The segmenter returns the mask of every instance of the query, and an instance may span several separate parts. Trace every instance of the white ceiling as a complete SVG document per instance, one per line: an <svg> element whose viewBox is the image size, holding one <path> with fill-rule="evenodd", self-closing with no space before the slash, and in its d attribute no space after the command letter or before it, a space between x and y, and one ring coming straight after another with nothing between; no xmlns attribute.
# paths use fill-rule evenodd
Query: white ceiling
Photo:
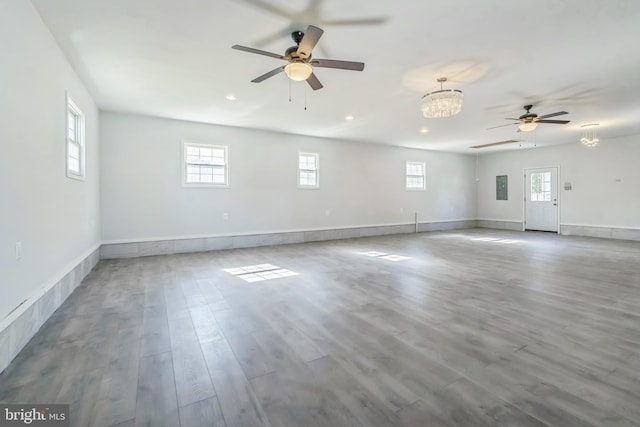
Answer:
<svg viewBox="0 0 640 427"><path fill-rule="evenodd" d="M633 0L541 0L534 2L483 0L288 0L31 0L102 109L219 124L427 149L475 153L469 146L511 139L523 142L485 151L575 142L581 137L580 125L598 121L600 140L640 133L640 2ZM283 73L256 85L250 80L282 64L280 60L230 49L235 43L281 54L294 43L288 34L294 29L304 30L309 23L326 30L314 52L314 57L366 62L364 72L315 69L325 88L314 92L303 83L291 83ZM442 119L425 119L418 108L423 93L438 89L437 77L449 77L446 87L464 91L464 109L458 116ZM532 133L516 133L517 125L488 130L524 113L521 106L531 103L538 115L564 110L570 114L556 118L572 120L568 125L541 125ZM373 25L330 25L331 20L355 20L373 18ZM229 93L238 97L234 102L224 99ZM356 118L350 122L343 119L348 113ZM283 34L265 42L272 34Z"/></svg>

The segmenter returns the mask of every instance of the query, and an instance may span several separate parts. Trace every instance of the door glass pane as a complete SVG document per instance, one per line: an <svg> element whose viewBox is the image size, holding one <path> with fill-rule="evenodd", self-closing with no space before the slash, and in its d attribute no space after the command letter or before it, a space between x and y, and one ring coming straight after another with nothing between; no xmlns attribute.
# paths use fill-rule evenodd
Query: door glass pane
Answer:
<svg viewBox="0 0 640 427"><path fill-rule="evenodd" d="M551 201L551 172L545 172L543 173L532 173L530 180L530 201Z"/></svg>
<svg viewBox="0 0 640 427"><path fill-rule="evenodd" d="M541 194L542 192L542 173L532 173L530 181L530 196L531 201L538 201L542 200Z"/></svg>

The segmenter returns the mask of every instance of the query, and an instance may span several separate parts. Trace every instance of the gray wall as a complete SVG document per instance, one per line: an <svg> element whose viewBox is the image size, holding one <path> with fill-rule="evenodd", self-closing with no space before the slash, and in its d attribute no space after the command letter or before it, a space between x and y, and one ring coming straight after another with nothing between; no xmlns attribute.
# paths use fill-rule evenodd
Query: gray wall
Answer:
<svg viewBox="0 0 640 427"><path fill-rule="evenodd" d="M30 2L22 0L3 0L0 4L0 56L3 60L0 69L0 105L2 153L0 161L0 332L3 318L19 304L51 286L96 248L100 241L98 112L94 103ZM86 116L86 182L66 178L66 93L67 89ZM19 240L23 246L23 258L15 260L15 244Z"/></svg>
<svg viewBox="0 0 640 427"><path fill-rule="evenodd" d="M475 158L470 156L333 140L114 113L101 113L102 209L102 237L105 242L113 242L282 231L304 230L405 223L413 223L415 211L422 222L476 218L474 169ZM181 146L183 139L230 146L230 189L197 189L181 187ZM320 153L320 190L297 189L297 151ZM405 191L404 170L406 160L426 162L427 191ZM223 220L223 213L229 213L229 220Z"/></svg>
<svg viewBox="0 0 640 427"><path fill-rule="evenodd" d="M524 190L523 175L525 168L552 166L559 166L560 224L566 226L609 227L633 229L640 229L640 139L639 135L612 139L607 139L605 135L600 135L600 144L593 148L587 148L578 142L556 146L512 151L480 156L479 161L478 206L478 219L522 222ZM509 175L509 201L497 201L495 193L495 175ZM563 190L565 181L572 183L572 190Z"/></svg>

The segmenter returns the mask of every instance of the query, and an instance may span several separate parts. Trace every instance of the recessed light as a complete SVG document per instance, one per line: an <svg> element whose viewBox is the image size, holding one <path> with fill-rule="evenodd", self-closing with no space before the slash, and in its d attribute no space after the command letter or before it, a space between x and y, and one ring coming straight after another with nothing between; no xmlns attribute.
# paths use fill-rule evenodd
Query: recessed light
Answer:
<svg viewBox="0 0 640 427"><path fill-rule="evenodd" d="M429 129L425 128L421 128L420 130L420 134L421 133L425 134L429 132Z"/></svg>
<svg viewBox="0 0 640 427"><path fill-rule="evenodd" d="M231 94L230 94L225 97L227 100L234 101L237 99L235 95Z"/></svg>
<svg viewBox="0 0 640 427"><path fill-rule="evenodd" d="M347 115L345 118L345 120L350 121L354 120L354 116L352 115Z"/></svg>

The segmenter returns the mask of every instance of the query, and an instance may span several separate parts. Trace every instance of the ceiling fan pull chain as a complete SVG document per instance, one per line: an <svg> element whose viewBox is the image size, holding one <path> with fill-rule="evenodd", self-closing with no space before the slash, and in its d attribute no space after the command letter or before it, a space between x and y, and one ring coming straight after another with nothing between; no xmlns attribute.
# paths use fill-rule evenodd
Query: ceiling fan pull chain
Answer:
<svg viewBox="0 0 640 427"><path fill-rule="evenodd" d="M291 102L291 81L289 78L288 82L289 90L289 102Z"/></svg>
<svg viewBox="0 0 640 427"><path fill-rule="evenodd" d="M307 108L307 88L305 84L304 89L304 109L306 112Z"/></svg>

